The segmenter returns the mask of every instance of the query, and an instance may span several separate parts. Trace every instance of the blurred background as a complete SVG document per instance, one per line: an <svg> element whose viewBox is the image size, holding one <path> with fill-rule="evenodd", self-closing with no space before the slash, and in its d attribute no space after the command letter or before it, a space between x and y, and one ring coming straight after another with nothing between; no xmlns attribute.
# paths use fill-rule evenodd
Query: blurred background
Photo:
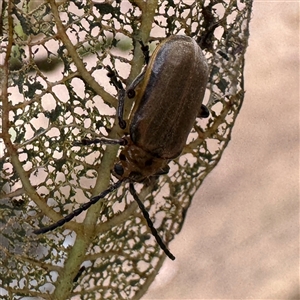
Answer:
<svg viewBox="0 0 300 300"><path fill-rule="evenodd" d="M175 261L166 260L155 281L143 299L300 299L299 286L299 35L299 1L254 1L249 43L245 61L245 100L232 135L232 139L219 164L208 177L196 195L190 208L182 231L169 246L176 257Z"/></svg>

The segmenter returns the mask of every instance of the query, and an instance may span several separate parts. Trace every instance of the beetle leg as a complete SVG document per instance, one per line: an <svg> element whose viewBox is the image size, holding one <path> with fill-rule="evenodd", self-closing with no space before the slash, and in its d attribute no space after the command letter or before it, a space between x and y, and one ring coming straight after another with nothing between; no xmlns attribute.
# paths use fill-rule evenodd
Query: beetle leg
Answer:
<svg viewBox="0 0 300 300"><path fill-rule="evenodd" d="M78 208L73 211L68 215L58 221L57 222L50 225L33 231L33 233L38 234L47 233L45 232L51 231L63 225L71 220L76 216L77 216L94 204L98 202L101 198L102 199L108 194L112 192L120 187L123 181L124 180L119 180L108 188L98 195L91 198L90 201L83 204Z"/></svg>
<svg viewBox="0 0 300 300"><path fill-rule="evenodd" d="M125 90L123 88L118 91L118 105L117 112L119 123L119 125L121 129L125 129L126 127L126 122L123 118L124 111L125 95Z"/></svg>
<svg viewBox="0 0 300 300"><path fill-rule="evenodd" d="M108 72L107 75L110 79L110 82L116 89L118 91L121 89L123 89L123 86L120 80L118 80L116 72L112 70L113 69L109 66L107 66L105 67Z"/></svg>
<svg viewBox="0 0 300 300"><path fill-rule="evenodd" d="M129 98L133 98L135 95L135 88L141 83L144 78L147 66L145 66L142 70L141 72L129 86L126 91ZM139 41L140 45L141 45L141 49L143 53L146 65L148 65L150 57L149 50L149 46L145 45L144 44L142 41Z"/></svg>
<svg viewBox="0 0 300 300"><path fill-rule="evenodd" d="M126 139L120 138L122 139L113 139L102 137L103 138L93 139L87 139L85 138L80 141L77 141L73 142L73 146L78 146L96 144L100 143L101 144L121 145L126 145L127 143Z"/></svg>
<svg viewBox="0 0 300 300"><path fill-rule="evenodd" d="M108 71L107 75L110 79L110 83L115 87L118 93L118 101L117 114L120 128L123 129L125 129L126 125L126 123L123 118L124 109L125 95L125 90L120 80L118 80L116 72L112 70L110 66L106 66L107 71Z"/></svg>
<svg viewBox="0 0 300 300"><path fill-rule="evenodd" d="M146 67L144 67L140 73L127 88L126 91L128 98L131 99L135 97L136 93L135 89L136 89L139 84L143 81L146 69Z"/></svg>
<svg viewBox="0 0 300 300"><path fill-rule="evenodd" d="M204 105L202 103L200 111L197 117L204 118L208 118L210 114L210 112L208 108Z"/></svg>
<svg viewBox="0 0 300 300"><path fill-rule="evenodd" d="M171 260L175 260L175 257L168 249L159 235L152 222L150 218L149 214L146 209L141 200L139 199L132 182L130 182L129 187L130 192L134 198L142 212L145 219L146 219L148 226L150 229L152 234L155 238L157 242L160 247Z"/></svg>
<svg viewBox="0 0 300 300"><path fill-rule="evenodd" d="M81 266L81 267L78 272L76 276L74 277L73 282L73 283L77 282L80 277L82 274L86 269L86 267L85 266Z"/></svg>
<svg viewBox="0 0 300 300"><path fill-rule="evenodd" d="M149 46L147 45L143 45L145 44L141 41L139 41L140 45L141 45L141 49L143 53L146 65L147 64L148 64L150 57L149 50Z"/></svg>

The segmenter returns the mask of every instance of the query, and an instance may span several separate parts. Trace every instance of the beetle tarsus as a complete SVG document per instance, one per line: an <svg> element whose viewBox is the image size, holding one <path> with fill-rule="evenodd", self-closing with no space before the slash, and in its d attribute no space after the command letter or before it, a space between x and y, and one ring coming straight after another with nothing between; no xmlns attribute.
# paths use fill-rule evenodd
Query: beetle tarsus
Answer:
<svg viewBox="0 0 300 300"><path fill-rule="evenodd" d="M110 82L116 89L118 91L121 89L123 89L123 86L120 80L118 80L116 72L112 70L110 66L106 66L106 70L108 71L107 75L110 79Z"/></svg>
<svg viewBox="0 0 300 300"><path fill-rule="evenodd" d="M141 45L141 49L143 53L146 65L147 64L148 64L150 59L149 48L149 46L147 45L143 45L145 44L141 41L139 41L140 45Z"/></svg>
<svg viewBox="0 0 300 300"><path fill-rule="evenodd" d="M76 276L74 277L73 282L73 283L77 282L80 277L82 274L86 269L86 267L85 266L81 266L81 267L78 272Z"/></svg>
<svg viewBox="0 0 300 300"><path fill-rule="evenodd" d="M121 82L117 77L118 77L116 72L112 70L110 66L105 67L108 71L107 75L110 79L110 83L115 87L118 93L118 101L117 114L119 122L119 125L121 129L125 129L126 127L126 123L123 118L124 107L125 97L125 90Z"/></svg>

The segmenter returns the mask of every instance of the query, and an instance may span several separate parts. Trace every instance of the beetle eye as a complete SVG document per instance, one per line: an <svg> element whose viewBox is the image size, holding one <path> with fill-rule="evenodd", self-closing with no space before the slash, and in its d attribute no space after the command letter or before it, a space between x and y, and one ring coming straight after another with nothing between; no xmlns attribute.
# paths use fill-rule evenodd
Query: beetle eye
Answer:
<svg viewBox="0 0 300 300"><path fill-rule="evenodd" d="M121 161L125 161L126 160L126 156L124 154L120 153L119 158Z"/></svg>
<svg viewBox="0 0 300 300"><path fill-rule="evenodd" d="M129 99L130 97L130 99L135 97L135 93L136 95L135 90L131 89L127 91L127 95Z"/></svg>
<svg viewBox="0 0 300 300"><path fill-rule="evenodd" d="M117 175L122 176L124 173L124 169L122 165L118 164L117 163L114 167L114 170Z"/></svg>

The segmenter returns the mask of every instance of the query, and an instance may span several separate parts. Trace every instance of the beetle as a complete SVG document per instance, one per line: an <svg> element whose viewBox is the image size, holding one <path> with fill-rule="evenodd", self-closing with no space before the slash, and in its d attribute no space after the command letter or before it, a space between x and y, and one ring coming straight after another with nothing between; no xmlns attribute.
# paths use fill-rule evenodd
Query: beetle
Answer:
<svg viewBox="0 0 300 300"><path fill-rule="evenodd" d="M167 248L155 229L147 211L135 191L133 183L138 182L142 183L149 179L168 173L169 168L168 163L173 159L179 156L186 144L187 138L194 124L196 117L208 117L209 113L208 109L202 104L208 79L208 65L200 47L192 38L180 35L174 35L167 38L158 45L148 62L148 48L141 43L147 64L139 75L125 90L114 71L109 66L107 68L111 83L115 86L118 92L118 105L117 112L120 128L129 130L129 134L118 140L103 138L92 140L83 139L80 143L75 141L75 145L87 145L96 143L105 144L119 144L124 146L120 153L118 162L114 164L113 173L119 180L100 194L91 198L89 202L85 203L65 217L52 225L35 230L36 234L44 233L63 225L111 192L117 189L125 182L129 182L129 190L138 204L151 230L159 245L169 258L175 259L174 255ZM134 105L130 114L128 127L123 117L124 103L126 97L134 100Z"/></svg>

